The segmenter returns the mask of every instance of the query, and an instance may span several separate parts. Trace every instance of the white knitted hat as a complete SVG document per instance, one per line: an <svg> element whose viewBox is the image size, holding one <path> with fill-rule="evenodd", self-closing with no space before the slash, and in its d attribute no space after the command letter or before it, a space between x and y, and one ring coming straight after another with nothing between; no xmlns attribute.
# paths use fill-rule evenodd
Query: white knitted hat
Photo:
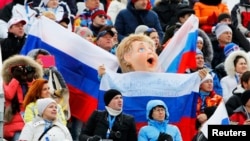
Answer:
<svg viewBox="0 0 250 141"><path fill-rule="evenodd" d="M56 103L56 101L51 98L40 98L42 99L38 99L37 102L38 115L42 116L42 115L44 111L50 103L54 103L52 102Z"/></svg>
<svg viewBox="0 0 250 141"><path fill-rule="evenodd" d="M228 31L232 33L232 31L230 27L226 24L218 24L217 26L216 24L215 30L216 38L218 39L221 34Z"/></svg>
<svg viewBox="0 0 250 141"><path fill-rule="evenodd" d="M213 78L208 72L206 76L206 77L202 79L200 84L201 84L205 81L208 80L212 80L213 82Z"/></svg>

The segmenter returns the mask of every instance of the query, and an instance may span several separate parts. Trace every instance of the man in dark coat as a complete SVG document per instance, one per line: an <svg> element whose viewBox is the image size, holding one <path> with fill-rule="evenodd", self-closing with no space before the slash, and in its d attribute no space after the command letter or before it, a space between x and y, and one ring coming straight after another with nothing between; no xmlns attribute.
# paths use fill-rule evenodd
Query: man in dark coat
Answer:
<svg viewBox="0 0 250 141"><path fill-rule="evenodd" d="M110 139L114 141L137 141L136 129L134 117L126 114L122 113L123 102L122 95L119 91L114 89L109 89L104 95L104 100L106 107L105 105L106 110L104 111L94 111L88 121L84 129L83 129L79 138L79 141L98 141L102 139Z"/></svg>
<svg viewBox="0 0 250 141"><path fill-rule="evenodd" d="M8 36L7 38L2 40L1 43L1 49L2 57L2 61L6 60L7 58L15 54L19 54L25 42L26 38L26 36L24 32L24 26L26 23L27 22L23 19L19 18L13 18L9 20L8 25Z"/></svg>

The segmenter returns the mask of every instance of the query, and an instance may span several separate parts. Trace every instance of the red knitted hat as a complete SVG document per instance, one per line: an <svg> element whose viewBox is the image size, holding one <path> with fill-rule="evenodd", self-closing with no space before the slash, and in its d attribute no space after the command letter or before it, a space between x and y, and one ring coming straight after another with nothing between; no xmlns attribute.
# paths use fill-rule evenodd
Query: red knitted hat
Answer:
<svg viewBox="0 0 250 141"><path fill-rule="evenodd" d="M92 22L94 18L99 15L103 15L106 16L106 14L104 10L94 10L91 16L91 18Z"/></svg>

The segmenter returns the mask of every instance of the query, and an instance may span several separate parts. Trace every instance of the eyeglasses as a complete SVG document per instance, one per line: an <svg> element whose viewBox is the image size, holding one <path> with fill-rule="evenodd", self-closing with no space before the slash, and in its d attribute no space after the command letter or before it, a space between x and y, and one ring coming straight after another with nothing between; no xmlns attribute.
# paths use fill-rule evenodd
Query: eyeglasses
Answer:
<svg viewBox="0 0 250 141"><path fill-rule="evenodd" d="M163 108L157 108L159 107L155 108L154 107L153 111L161 112L165 112L165 109Z"/></svg>
<svg viewBox="0 0 250 141"><path fill-rule="evenodd" d="M98 15L99 18L103 18L103 16L106 20L107 16L103 15Z"/></svg>

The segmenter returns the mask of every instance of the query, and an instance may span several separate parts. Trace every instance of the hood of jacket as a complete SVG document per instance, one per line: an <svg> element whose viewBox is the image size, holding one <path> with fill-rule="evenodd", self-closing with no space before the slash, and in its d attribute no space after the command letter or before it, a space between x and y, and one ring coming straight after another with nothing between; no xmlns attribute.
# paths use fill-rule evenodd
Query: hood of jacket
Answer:
<svg viewBox="0 0 250 141"><path fill-rule="evenodd" d="M198 1L206 5L217 5L223 2L221 1L223 0L200 0Z"/></svg>
<svg viewBox="0 0 250 141"><path fill-rule="evenodd" d="M203 46L202 50L204 57L205 62L210 64L210 66L213 58L213 55L214 53L212 43L210 39L206 33L201 29L198 30L198 35L202 37L203 39Z"/></svg>
<svg viewBox="0 0 250 141"><path fill-rule="evenodd" d="M3 62L2 74L3 82L4 82L8 84L11 80L13 78L11 72L10 73L10 68L17 65L23 65L28 66L28 65L35 68L36 71L34 76L36 80L36 78L41 78L43 77L43 73L42 66L39 64L34 60L30 57L22 55L15 55L11 57L10 57Z"/></svg>
<svg viewBox="0 0 250 141"><path fill-rule="evenodd" d="M234 61L237 56L242 56L246 59L248 68L249 71L250 69L250 61L248 53L244 52L246 51L239 50L237 51L235 51L229 54L229 55L226 59L224 64L225 70L227 74L227 75L232 76L234 76L236 74L235 70Z"/></svg>
<svg viewBox="0 0 250 141"><path fill-rule="evenodd" d="M31 58L35 59L36 55L37 57L38 52L43 52L45 54L50 55L50 54L47 50L39 48L40 49L32 49L32 50L28 52L27 56L31 57Z"/></svg>
<svg viewBox="0 0 250 141"><path fill-rule="evenodd" d="M233 92L232 90L233 95L240 95L240 97L245 90L242 86L243 85L237 85L237 86L234 90L233 88Z"/></svg>
<svg viewBox="0 0 250 141"><path fill-rule="evenodd" d="M163 106L165 108L166 112L164 113L166 113L165 118L167 121L169 118L169 114L168 109L166 105L163 101L159 100L151 100L147 103L146 112L146 119L149 120L153 120L151 119L150 119L149 115L151 110L157 106Z"/></svg>

